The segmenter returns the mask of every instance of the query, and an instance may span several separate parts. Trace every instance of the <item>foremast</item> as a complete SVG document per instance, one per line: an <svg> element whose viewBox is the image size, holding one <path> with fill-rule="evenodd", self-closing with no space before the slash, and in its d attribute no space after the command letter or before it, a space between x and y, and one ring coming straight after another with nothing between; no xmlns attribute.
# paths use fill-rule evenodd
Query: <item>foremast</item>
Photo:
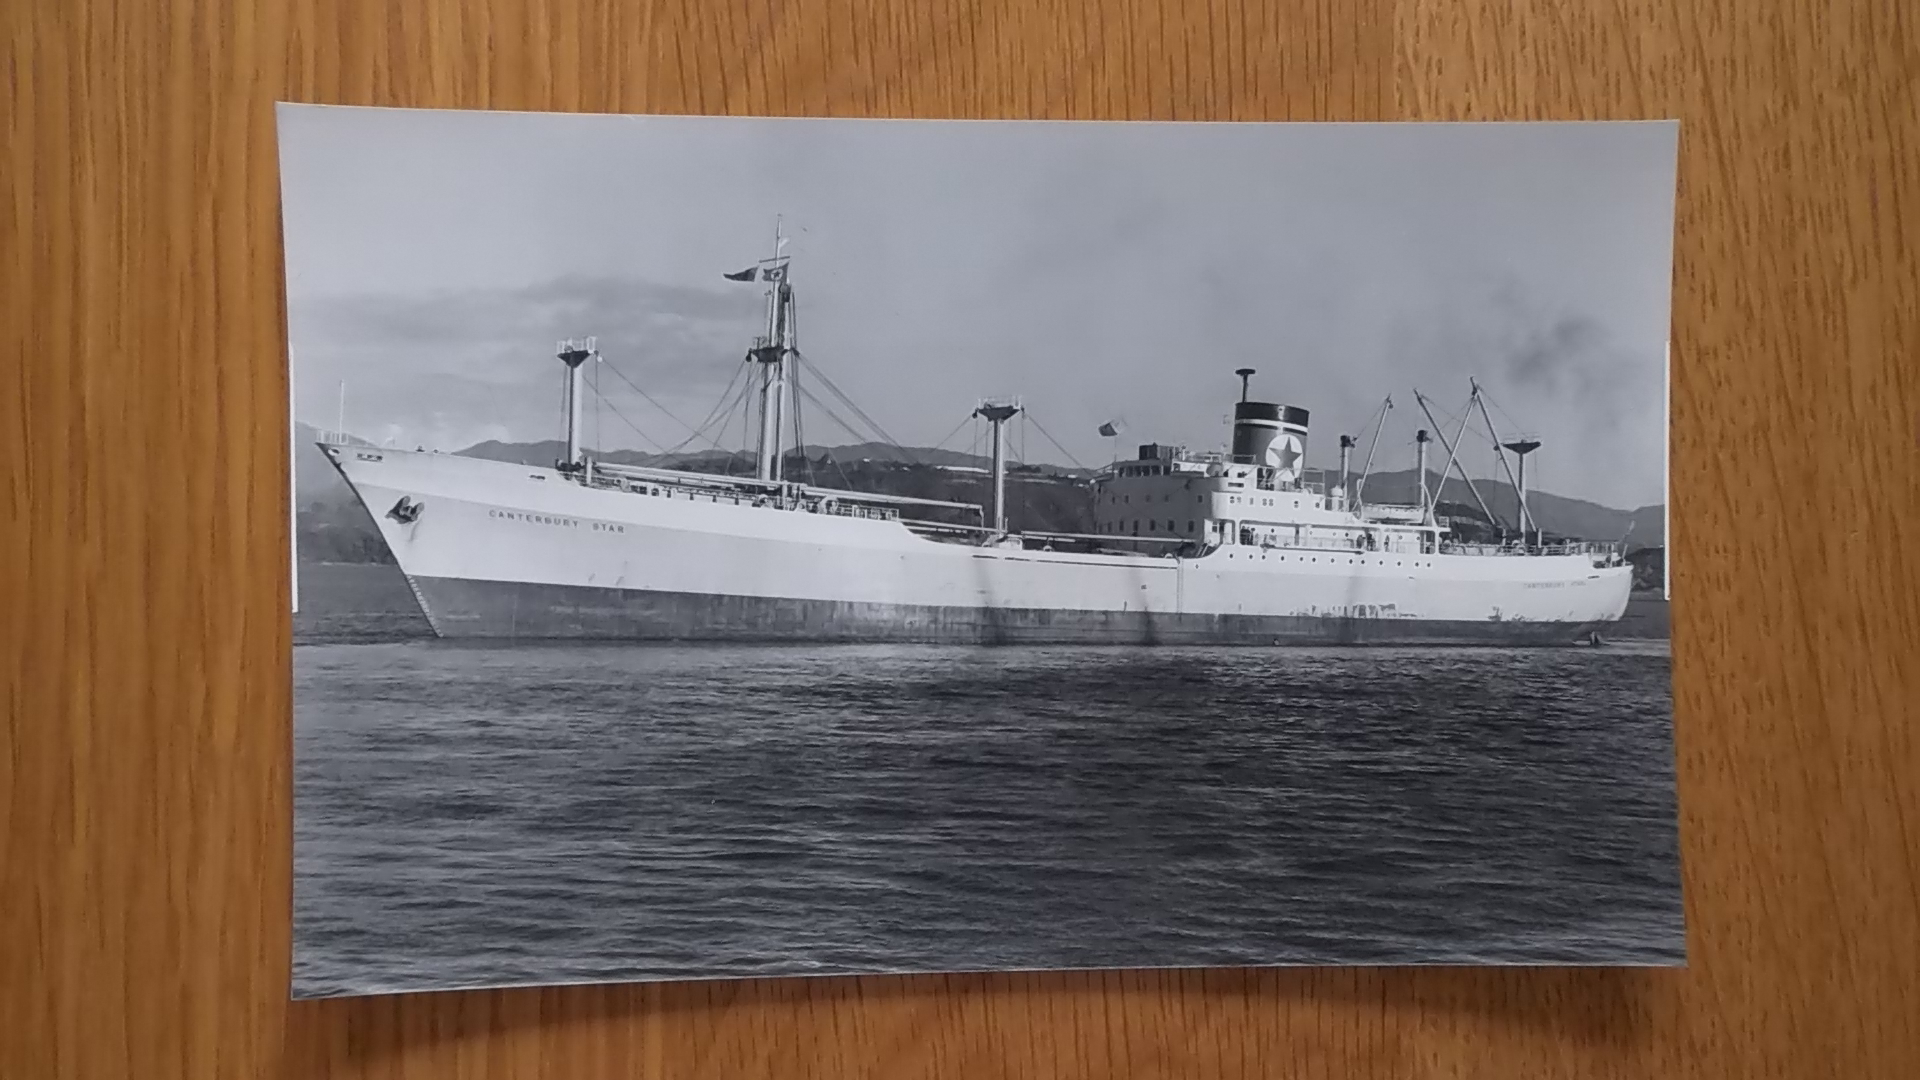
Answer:
<svg viewBox="0 0 1920 1080"><path fill-rule="evenodd" d="M792 285L788 279L789 259L782 251L789 238L783 235L781 222L777 219L772 256L758 263L759 278L770 286L767 292L767 332L750 351L750 359L759 367L759 406L760 420L756 462L756 478L776 482L782 479L781 429L782 405L789 379L789 362L795 350Z"/></svg>
<svg viewBox="0 0 1920 1080"><path fill-rule="evenodd" d="M581 367L590 359L597 361L597 339L590 337L581 340L569 339L558 342L555 355L565 366L564 385L565 407L565 457L559 464L562 471L585 473L590 468L583 444L585 380Z"/></svg>

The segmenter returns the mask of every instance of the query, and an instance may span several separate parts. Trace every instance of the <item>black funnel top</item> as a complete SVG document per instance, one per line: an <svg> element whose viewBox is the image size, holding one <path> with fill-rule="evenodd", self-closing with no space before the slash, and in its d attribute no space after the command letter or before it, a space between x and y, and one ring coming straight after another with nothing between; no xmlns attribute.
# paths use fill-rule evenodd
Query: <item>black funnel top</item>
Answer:
<svg viewBox="0 0 1920 1080"><path fill-rule="evenodd" d="M1246 420L1259 420L1281 422L1302 426L1308 425L1309 410L1273 403L1249 401L1242 401L1235 404L1234 417L1236 422Z"/></svg>

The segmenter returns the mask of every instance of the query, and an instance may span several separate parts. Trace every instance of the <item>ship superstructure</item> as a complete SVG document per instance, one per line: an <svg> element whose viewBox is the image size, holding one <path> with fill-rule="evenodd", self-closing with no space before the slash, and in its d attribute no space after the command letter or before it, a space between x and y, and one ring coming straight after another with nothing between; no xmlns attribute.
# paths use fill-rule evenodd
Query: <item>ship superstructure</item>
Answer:
<svg viewBox="0 0 1920 1080"><path fill-rule="evenodd" d="M592 338L558 346L566 390L564 457L548 467L324 441L322 447L374 518L436 633L449 637L747 640L1211 644L1434 642L1554 644L1582 641L1623 613L1632 577L1617 545L1543 542L1527 511L1522 470L1518 530L1491 543L1460 543L1437 516L1427 465L1428 430L1417 434L1419 493L1413 505L1368 504L1364 496L1380 429L1357 476L1349 470L1356 439L1341 436L1338 479L1313 481L1305 465L1310 416L1304 408L1250 399L1252 369L1243 368L1229 447L1204 453L1151 443L1092 477L1093 532L1011 530L1007 519L1007 425L1024 406L994 399L973 410L992 437L991 494L987 505L851 491L783 476L784 444L800 445L792 262L777 238L773 257L729 278L767 285L766 329L743 359L758 419L753 477L606 463L582 445L586 368L600 359ZM1434 425L1452 473L1466 420L1450 440Z"/></svg>

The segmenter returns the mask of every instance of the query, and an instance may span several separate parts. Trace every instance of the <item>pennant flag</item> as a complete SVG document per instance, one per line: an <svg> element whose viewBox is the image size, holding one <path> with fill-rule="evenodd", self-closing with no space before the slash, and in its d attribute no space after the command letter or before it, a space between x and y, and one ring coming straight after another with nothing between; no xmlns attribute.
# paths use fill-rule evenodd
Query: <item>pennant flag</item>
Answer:
<svg viewBox="0 0 1920 1080"><path fill-rule="evenodd" d="M735 273L727 273L723 275L727 280L749 282L754 280L756 275L757 267L751 267L742 271Z"/></svg>

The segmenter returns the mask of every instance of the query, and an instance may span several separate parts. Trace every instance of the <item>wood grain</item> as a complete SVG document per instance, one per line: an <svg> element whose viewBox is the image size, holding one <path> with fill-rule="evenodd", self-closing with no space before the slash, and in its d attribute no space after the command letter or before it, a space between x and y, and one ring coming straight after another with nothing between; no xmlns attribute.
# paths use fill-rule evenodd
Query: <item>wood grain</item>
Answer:
<svg viewBox="0 0 1920 1080"><path fill-rule="evenodd" d="M1920 721L1920 333L1917 15L1896 2L1557 0L1130 0L1088 5L1012 0L603 3L529 0L235 3L14 0L0 7L7 38L0 221L8 366L0 382L6 719L0 785L0 1077L80 1077L1393 1076L1909 1077L1920 1058L1920 838L1914 722ZM272 101L513 109L1052 118L1373 119L1680 117L1683 122L1673 401L1675 648L1684 856L1693 963L1687 970L1291 970L848 979L458 993L290 1005L289 663L284 338Z"/></svg>

